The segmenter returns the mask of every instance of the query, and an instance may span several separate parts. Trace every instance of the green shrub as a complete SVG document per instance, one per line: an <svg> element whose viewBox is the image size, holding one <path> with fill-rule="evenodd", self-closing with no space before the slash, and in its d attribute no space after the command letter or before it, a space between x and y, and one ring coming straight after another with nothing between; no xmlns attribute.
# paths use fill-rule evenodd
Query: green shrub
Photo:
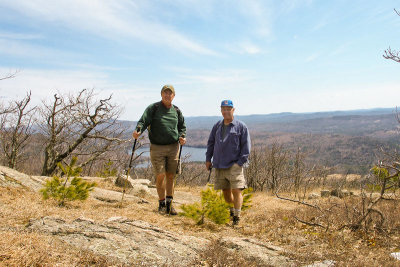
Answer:
<svg viewBox="0 0 400 267"><path fill-rule="evenodd" d="M94 182L89 182L85 181L79 176L82 171L80 167L74 167L78 158L74 157L71 160L70 165L64 166L60 163L58 165L62 172L61 177L54 175L51 180L47 180L45 185L40 191L44 199L54 198L58 201L59 206L64 206L66 201L82 200L86 200L89 196L89 192L93 190L96 185ZM71 181L68 186L68 182L71 177L73 177Z"/></svg>
<svg viewBox="0 0 400 267"><path fill-rule="evenodd" d="M201 191L201 203L197 203L185 205L181 206L183 212L180 214L194 220L199 224L203 224L206 217L217 224L224 224L228 223L230 219L230 215L229 210L230 205L226 203L222 194L221 189L217 191L213 189L213 185L211 183L207 189ZM243 202L242 209L244 210L249 208L250 206L252 194L252 188L249 188L242 191L243 198Z"/></svg>
<svg viewBox="0 0 400 267"><path fill-rule="evenodd" d="M101 171L97 173L97 176L101 177L106 178L114 176L116 176L118 172L116 168L113 168L113 164L115 164L110 160L109 159L106 163L105 162Z"/></svg>

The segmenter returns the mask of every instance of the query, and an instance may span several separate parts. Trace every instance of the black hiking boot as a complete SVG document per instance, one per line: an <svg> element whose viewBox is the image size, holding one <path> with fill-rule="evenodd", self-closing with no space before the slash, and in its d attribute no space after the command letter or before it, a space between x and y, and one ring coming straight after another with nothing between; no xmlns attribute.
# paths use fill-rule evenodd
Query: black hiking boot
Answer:
<svg viewBox="0 0 400 267"><path fill-rule="evenodd" d="M231 208L230 210L230 218L232 221L234 214L234 212Z"/></svg>
<svg viewBox="0 0 400 267"><path fill-rule="evenodd" d="M240 218L239 216L233 216L232 226L233 225L234 226L239 224Z"/></svg>
<svg viewBox="0 0 400 267"><path fill-rule="evenodd" d="M166 205L166 214L171 215L176 215L178 214L172 205L172 202L167 202Z"/></svg>
<svg viewBox="0 0 400 267"><path fill-rule="evenodd" d="M158 212L161 213L165 213L166 211L166 206L165 201L163 202L159 202Z"/></svg>

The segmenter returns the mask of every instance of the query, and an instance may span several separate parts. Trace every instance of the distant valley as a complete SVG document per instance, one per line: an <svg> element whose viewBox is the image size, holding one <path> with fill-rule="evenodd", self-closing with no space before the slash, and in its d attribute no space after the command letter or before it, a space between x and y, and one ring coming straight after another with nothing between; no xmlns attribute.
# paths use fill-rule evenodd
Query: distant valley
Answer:
<svg viewBox="0 0 400 267"><path fill-rule="evenodd" d="M254 147L265 146L277 142L283 145L287 150L294 151L300 148L308 155L308 160L312 163L316 163L334 167L341 171L356 173L366 173L370 167L380 156L379 148L383 147L394 148L399 145L399 136L400 124L397 120L395 108L380 108L376 109L308 113L279 113L275 114L234 116L238 119L246 123L250 131ZM222 116L202 116L198 117L185 117L187 128L187 146L206 147L208 136L213 124L222 119ZM125 121L124 123L132 131L137 122Z"/></svg>

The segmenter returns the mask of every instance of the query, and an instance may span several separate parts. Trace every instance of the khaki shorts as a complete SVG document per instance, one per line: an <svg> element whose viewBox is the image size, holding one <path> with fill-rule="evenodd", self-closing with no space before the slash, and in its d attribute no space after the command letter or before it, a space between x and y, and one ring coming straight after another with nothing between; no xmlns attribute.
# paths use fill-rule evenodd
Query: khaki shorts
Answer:
<svg viewBox="0 0 400 267"><path fill-rule="evenodd" d="M246 188L246 183L243 172L243 167L242 167L237 164L233 164L230 168L224 169L216 169L216 178L215 182L214 187L215 190L224 189L242 189Z"/></svg>
<svg viewBox="0 0 400 267"><path fill-rule="evenodd" d="M156 176L162 173L175 173L178 165L179 146L178 142L174 144L166 145L162 145L150 144L150 156L154 173Z"/></svg>

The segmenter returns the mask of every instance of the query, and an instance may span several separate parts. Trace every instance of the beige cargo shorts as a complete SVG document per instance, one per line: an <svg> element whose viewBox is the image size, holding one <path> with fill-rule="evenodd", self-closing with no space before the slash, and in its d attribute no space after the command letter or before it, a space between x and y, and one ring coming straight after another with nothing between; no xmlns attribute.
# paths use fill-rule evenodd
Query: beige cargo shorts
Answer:
<svg viewBox="0 0 400 267"><path fill-rule="evenodd" d="M156 176L162 173L175 173L177 168L178 163L179 147L179 143L167 145L162 145L150 144L150 156L154 173Z"/></svg>
<svg viewBox="0 0 400 267"><path fill-rule="evenodd" d="M222 169L216 169L216 178L215 182L214 187L215 190L224 189L242 189L246 188L246 183L243 171L243 167L242 167L235 163L230 168Z"/></svg>

